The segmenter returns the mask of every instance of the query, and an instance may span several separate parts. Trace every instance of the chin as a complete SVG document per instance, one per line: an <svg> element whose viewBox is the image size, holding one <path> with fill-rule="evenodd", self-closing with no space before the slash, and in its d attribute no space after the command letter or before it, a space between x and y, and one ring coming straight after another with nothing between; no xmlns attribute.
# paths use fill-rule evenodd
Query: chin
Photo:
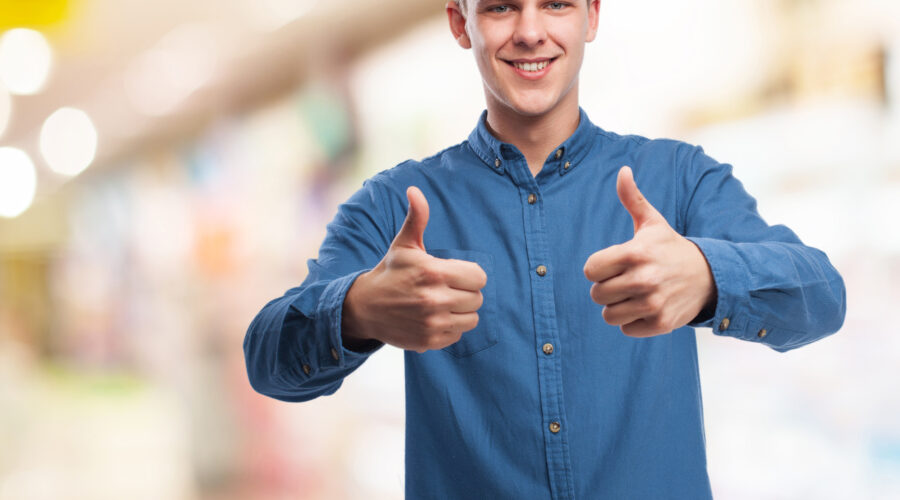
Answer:
<svg viewBox="0 0 900 500"><path fill-rule="evenodd" d="M559 101L545 99L533 100L523 100L513 101L509 103L509 107L519 115L533 117L544 115L553 110L559 103Z"/></svg>

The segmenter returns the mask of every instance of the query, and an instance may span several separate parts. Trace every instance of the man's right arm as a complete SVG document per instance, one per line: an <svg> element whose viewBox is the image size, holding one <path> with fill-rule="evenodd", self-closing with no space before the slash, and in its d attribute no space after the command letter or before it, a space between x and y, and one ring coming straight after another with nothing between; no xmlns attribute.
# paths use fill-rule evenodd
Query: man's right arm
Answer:
<svg viewBox="0 0 900 500"><path fill-rule="evenodd" d="M339 208L338 212L328 226L326 237L319 250L318 258L308 260L308 275L302 284L266 304L250 324L243 343L246 366L250 384L257 392L276 399L292 402L306 401L322 395L332 395L340 386L344 377L353 371L383 344L377 341L355 339L352 335L344 341L342 329L344 302L348 291L359 276L377 265L388 249L391 239L392 224L383 205L386 199L378 182L370 180Z"/></svg>
<svg viewBox="0 0 900 500"><path fill-rule="evenodd" d="M258 392L283 401L299 402L334 393L349 374L385 343L422 353L430 349L440 349L458 341L463 333L476 327L487 277L477 263L432 257L425 250L424 233L429 217L427 200L418 188L407 188L408 210L403 225L391 241L389 235L395 226L381 205L386 198L376 193L375 182L369 181L351 199L340 207L316 259L309 260L309 273L303 284L267 304L250 325L244 341L244 352L251 385Z"/></svg>

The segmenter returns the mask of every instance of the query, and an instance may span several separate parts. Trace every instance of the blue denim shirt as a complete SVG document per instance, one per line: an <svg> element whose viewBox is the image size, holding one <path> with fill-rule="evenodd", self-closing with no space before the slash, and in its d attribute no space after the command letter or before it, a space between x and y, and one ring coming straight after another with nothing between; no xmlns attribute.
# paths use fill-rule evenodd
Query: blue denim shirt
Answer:
<svg viewBox="0 0 900 500"><path fill-rule="evenodd" d="M804 245L787 226L767 224L757 212L755 201L732 174L732 166L712 160L701 148L677 141L618 135L593 125L582 109L577 130L549 156L537 176L532 175L520 150L491 136L482 117L468 140L421 161L409 161L371 177L338 211L304 282L266 305L251 324L243 344L250 382L256 391L279 400L299 402L334 393L348 375L383 345L376 343L366 352L354 352L341 345L342 300L356 277L379 263L407 216L406 187L419 186L430 204L430 219L423 239L429 254L477 262L488 275L478 326L448 348L423 352L405 351L406 419L406 498L626 499L698 499L712 497L707 471L698 360L693 326L711 327L714 334L766 345L781 352L808 344L840 329L845 313L845 284L823 252ZM633 221L616 195L616 175L622 164L631 166L641 192L678 232L697 244L710 264L717 289L717 304L689 325L653 338L630 338L602 319L602 307L592 302L583 269L589 254L633 238Z"/></svg>

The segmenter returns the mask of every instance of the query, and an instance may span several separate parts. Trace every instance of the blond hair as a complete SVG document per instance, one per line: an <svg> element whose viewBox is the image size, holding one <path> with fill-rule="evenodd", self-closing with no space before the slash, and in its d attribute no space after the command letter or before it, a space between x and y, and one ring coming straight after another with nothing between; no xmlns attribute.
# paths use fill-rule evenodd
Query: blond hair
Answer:
<svg viewBox="0 0 900 500"><path fill-rule="evenodd" d="M465 11L465 0L453 0L453 1ZM586 0L588 6L591 4L592 0Z"/></svg>

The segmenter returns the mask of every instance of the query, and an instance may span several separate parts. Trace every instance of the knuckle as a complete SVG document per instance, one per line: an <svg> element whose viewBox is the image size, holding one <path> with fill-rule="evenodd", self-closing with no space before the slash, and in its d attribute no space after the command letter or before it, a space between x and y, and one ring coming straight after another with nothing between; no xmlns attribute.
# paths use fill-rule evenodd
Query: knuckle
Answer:
<svg viewBox="0 0 900 500"><path fill-rule="evenodd" d="M667 331L667 317L662 314L658 314L654 316L650 324L654 334L661 333Z"/></svg>
<svg viewBox="0 0 900 500"><path fill-rule="evenodd" d="M424 285L433 285L441 282L443 278L442 273L434 267L427 265L423 265L418 270L417 282Z"/></svg>
<svg viewBox="0 0 900 500"><path fill-rule="evenodd" d="M418 304L426 311L434 311L438 309L440 305L440 300L438 296L433 291L425 289L419 292L417 299Z"/></svg>
<svg viewBox="0 0 900 500"><path fill-rule="evenodd" d="M625 280L623 287L623 291L631 296L641 295L647 293L647 286L641 278L640 273L631 273Z"/></svg>
<svg viewBox="0 0 900 500"><path fill-rule="evenodd" d="M385 267L390 268L399 268L403 267L406 262L404 258L404 252L394 248L390 248L383 258L381 262Z"/></svg>
<svg viewBox="0 0 900 500"><path fill-rule="evenodd" d="M440 327L440 322L438 316L434 315L426 315L422 320L422 326L425 332L426 336L430 337L432 333Z"/></svg>
<svg viewBox="0 0 900 500"><path fill-rule="evenodd" d="M431 334L426 334L419 339L420 347L423 351L434 349L435 345L435 335Z"/></svg>
<svg viewBox="0 0 900 500"><path fill-rule="evenodd" d="M603 318L607 323L612 324L613 319L614 319L609 307L604 307L602 310L601 314Z"/></svg>
<svg viewBox="0 0 900 500"><path fill-rule="evenodd" d="M449 345L446 341L445 336L441 335L432 335L429 340L429 349L434 350L438 350Z"/></svg>
<svg viewBox="0 0 900 500"><path fill-rule="evenodd" d="M646 244L634 241L628 246L628 250L625 256L626 262L632 265L640 264L645 262L649 259L650 251Z"/></svg>
<svg viewBox="0 0 900 500"><path fill-rule="evenodd" d="M662 283L662 278L661 274L657 269L652 267L648 267L644 272L644 281L649 285L654 288L659 287Z"/></svg>
<svg viewBox="0 0 900 500"><path fill-rule="evenodd" d="M658 315L661 311L665 303L665 301L660 295L656 294L650 294L645 300L646 312L652 314Z"/></svg>
<svg viewBox="0 0 900 500"><path fill-rule="evenodd" d="M677 321L674 315L670 314L662 314L660 320L660 333L667 333L672 331L678 326Z"/></svg>
<svg viewBox="0 0 900 500"><path fill-rule="evenodd" d="M657 288L661 281L659 275L651 269L643 268L637 272L632 283L633 290L637 293L644 293L653 291Z"/></svg>

